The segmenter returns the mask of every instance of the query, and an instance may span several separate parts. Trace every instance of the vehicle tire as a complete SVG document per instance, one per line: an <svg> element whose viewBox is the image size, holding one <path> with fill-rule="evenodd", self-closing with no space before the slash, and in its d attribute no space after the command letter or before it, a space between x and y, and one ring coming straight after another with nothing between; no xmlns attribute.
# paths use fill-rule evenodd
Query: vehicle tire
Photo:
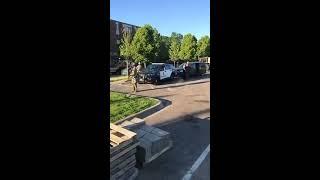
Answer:
<svg viewBox="0 0 320 180"><path fill-rule="evenodd" d="M174 80L174 73L171 73L170 78L171 81Z"/></svg>
<svg viewBox="0 0 320 180"><path fill-rule="evenodd" d="M158 78L154 80L154 84L157 85L161 84L160 83L160 78L159 80Z"/></svg>

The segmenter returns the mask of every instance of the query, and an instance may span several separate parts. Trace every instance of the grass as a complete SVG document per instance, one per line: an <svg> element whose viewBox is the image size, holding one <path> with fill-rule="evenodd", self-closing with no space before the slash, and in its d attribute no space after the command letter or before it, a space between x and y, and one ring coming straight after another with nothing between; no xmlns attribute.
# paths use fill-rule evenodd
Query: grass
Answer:
<svg viewBox="0 0 320 180"><path fill-rule="evenodd" d="M155 99L142 97L135 96L127 97L126 94L119 93L115 92L110 92L110 122L114 122L124 118L128 116L139 112L152 106L156 104L157 102Z"/></svg>
<svg viewBox="0 0 320 180"><path fill-rule="evenodd" d="M120 81L123 80L127 80L127 76L126 75L124 76L116 76L110 77L110 82Z"/></svg>

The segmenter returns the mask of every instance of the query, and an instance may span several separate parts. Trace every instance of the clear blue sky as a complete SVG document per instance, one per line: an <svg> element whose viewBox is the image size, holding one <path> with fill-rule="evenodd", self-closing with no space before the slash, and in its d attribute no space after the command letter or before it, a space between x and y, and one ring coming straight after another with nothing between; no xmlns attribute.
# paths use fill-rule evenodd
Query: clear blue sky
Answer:
<svg viewBox="0 0 320 180"><path fill-rule="evenodd" d="M156 28L162 36L163 35L170 36L172 32L175 32L183 34L191 33L198 39L202 36L206 35L210 36L210 0L110 0L110 15L111 19L139 26L143 26L145 24L149 24Z"/></svg>

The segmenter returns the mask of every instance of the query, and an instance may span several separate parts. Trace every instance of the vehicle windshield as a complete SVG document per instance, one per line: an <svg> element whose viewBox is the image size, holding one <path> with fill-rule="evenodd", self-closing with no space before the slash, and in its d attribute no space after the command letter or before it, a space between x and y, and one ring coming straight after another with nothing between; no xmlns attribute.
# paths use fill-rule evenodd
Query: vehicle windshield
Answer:
<svg viewBox="0 0 320 180"><path fill-rule="evenodd" d="M179 68L183 68L185 64L184 62L183 64L179 65Z"/></svg>
<svg viewBox="0 0 320 180"><path fill-rule="evenodd" d="M150 64L149 66L148 64L146 71L149 72L156 72L161 70L162 69L162 65L160 65Z"/></svg>

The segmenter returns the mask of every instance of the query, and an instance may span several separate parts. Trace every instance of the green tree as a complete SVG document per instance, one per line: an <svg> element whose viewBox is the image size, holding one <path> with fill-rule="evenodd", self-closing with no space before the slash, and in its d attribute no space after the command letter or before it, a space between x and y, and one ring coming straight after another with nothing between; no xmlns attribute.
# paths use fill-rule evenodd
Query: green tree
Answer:
<svg viewBox="0 0 320 180"><path fill-rule="evenodd" d="M132 47L131 45L132 37L131 33L130 33L126 31L123 32L123 37L122 37L120 46L119 47L120 52L120 56L124 57L126 60L130 60L132 57Z"/></svg>
<svg viewBox="0 0 320 180"><path fill-rule="evenodd" d="M186 61L190 60L194 60L196 59L197 51L197 41L196 37L189 33L184 36L182 41L180 50L179 54L179 58L182 60Z"/></svg>
<svg viewBox="0 0 320 180"><path fill-rule="evenodd" d="M174 32L171 35L170 39L170 43L169 56L172 61L174 61L174 65L176 61L179 60L179 56L180 48L183 37L182 35Z"/></svg>
<svg viewBox="0 0 320 180"><path fill-rule="evenodd" d="M132 57L135 62L138 62L147 63L156 61L159 57L160 49L160 44L161 40L160 35L157 30L150 25L144 25L144 26L138 29L133 38L132 43Z"/></svg>
<svg viewBox="0 0 320 180"><path fill-rule="evenodd" d="M127 31L124 31L123 34L123 38L122 36L120 47L119 45L120 56L124 57L126 61L127 69L127 74L129 80L129 62L131 61L132 57L132 44L131 46L132 38L132 34Z"/></svg>
<svg viewBox="0 0 320 180"><path fill-rule="evenodd" d="M204 36L203 38L202 36L198 42L197 47L197 56L200 57L209 57L210 55L210 40L209 36Z"/></svg>
<svg viewBox="0 0 320 180"><path fill-rule="evenodd" d="M181 45L181 43L183 39L183 35L179 33L173 32L172 33L170 39L171 42L173 39L177 40Z"/></svg>
<svg viewBox="0 0 320 180"><path fill-rule="evenodd" d="M159 57L158 61L160 62L164 62L169 59L169 54L170 42L170 38L166 36L161 36L160 51Z"/></svg>

